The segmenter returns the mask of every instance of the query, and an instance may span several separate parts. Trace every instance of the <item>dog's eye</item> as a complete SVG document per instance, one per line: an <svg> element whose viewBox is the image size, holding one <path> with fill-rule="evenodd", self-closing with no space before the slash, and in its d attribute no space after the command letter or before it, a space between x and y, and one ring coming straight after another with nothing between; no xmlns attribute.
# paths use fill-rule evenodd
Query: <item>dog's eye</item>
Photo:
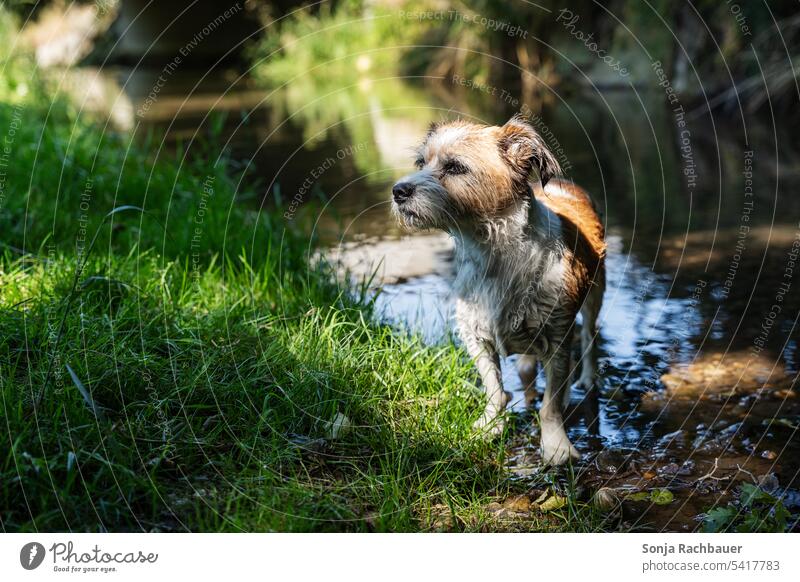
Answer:
<svg viewBox="0 0 800 582"><path fill-rule="evenodd" d="M443 173L449 175L455 175L464 174L468 172L468 168L461 163L457 160L447 160L442 167Z"/></svg>
<svg viewBox="0 0 800 582"><path fill-rule="evenodd" d="M414 164L418 169L422 169L424 167L425 163L424 157L420 156L415 160Z"/></svg>

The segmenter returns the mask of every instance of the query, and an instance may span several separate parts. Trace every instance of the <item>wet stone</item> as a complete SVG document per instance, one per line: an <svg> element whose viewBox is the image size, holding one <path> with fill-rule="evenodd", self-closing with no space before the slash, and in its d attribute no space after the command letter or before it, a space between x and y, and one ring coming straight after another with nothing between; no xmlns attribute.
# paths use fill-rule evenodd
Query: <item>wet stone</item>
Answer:
<svg viewBox="0 0 800 582"><path fill-rule="evenodd" d="M627 465L629 460L624 451L613 449L605 449L596 456L595 465L597 466L598 470L604 473L617 473L623 471Z"/></svg>

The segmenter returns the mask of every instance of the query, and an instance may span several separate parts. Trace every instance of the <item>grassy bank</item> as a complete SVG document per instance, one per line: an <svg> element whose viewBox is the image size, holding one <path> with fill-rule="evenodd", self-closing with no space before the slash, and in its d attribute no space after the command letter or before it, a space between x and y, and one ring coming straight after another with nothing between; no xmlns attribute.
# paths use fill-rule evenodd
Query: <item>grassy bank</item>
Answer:
<svg viewBox="0 0 800 582"><path fill-rule="evenodd" d="M21 55L6 62L0 81L0 138L6 144L0 176L0 424L5 444L0 455L0 525L4 531L270 531L411 531L433 529L583 529L591 527L586 510L576 505L501 526L486 507L532 485L510 483L503 469L504 443L483 441L469 429L483 406L470 363L457 346L430 347L375 321L368 298L357 290L343 289L324 268L309 266L310 242L300 224L284 220L279 209L258 212L243 202L259 193L240 186L234 165L211 144L199 160L159 151L159 142L107 132L98 120L86 119L29 75L30 63Z"/></svg>

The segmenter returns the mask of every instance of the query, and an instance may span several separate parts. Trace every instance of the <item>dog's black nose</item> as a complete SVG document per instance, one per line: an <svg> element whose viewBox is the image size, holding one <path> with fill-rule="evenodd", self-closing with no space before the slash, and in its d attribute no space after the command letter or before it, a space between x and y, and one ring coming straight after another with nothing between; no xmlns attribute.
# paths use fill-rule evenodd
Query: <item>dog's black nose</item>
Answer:
<svg viewBox="0 0 800 582"><path fill-rule="evenodd" d="M412 183L406 182L399 182L393 186L392 191L393 196L394 200L397 204L400 204L413 195L415 187Z"/></svg>

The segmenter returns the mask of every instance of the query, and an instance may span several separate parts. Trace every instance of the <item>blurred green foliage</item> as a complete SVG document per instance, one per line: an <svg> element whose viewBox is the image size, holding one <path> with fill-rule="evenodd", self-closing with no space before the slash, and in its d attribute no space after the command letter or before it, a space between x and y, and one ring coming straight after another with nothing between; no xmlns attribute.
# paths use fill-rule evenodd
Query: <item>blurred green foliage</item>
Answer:
<svg viewBox="0 0 800 582"><path fill-rule="evenodd" d="M368 70L377 75L421 75L435 78L466 77L477 83L519 86L523 95L546 98L550 90L593 82L627 87L630 82L658 90L650 66L652 61L660 61L676 89L687 96L716 95L727 101L735 99L735 86L743 83L741 99L755 108L764 105L766 91L779 102L797 102L796 67L786 66L800 55L800 22L795 3L789 1L728 3L704 0L692 3L678 3L667 0L639 3L612 0L602 3L578 0L567 5L549 0L534 3L493 0L344 0L293 12L291 16L272 22L253 52L257 72L272 85L309 75L317 86L354 84ZM628 79L615 74L580 40L588 35L604 53L625 64L632 74ZM766 90L760 75L762 66L768 69Z"/></svg>

